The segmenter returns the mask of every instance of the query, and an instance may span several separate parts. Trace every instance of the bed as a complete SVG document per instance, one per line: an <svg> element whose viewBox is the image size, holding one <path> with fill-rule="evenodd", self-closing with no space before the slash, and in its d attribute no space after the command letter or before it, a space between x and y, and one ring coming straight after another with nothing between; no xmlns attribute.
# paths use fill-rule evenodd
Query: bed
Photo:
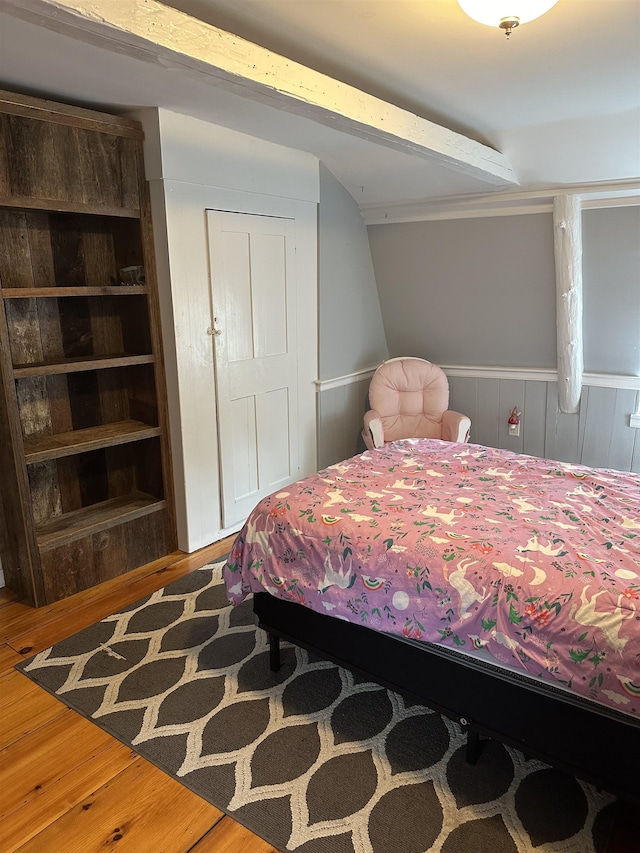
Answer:
<svg viewBox="0 0 640 853"><path fill-rule="evenodd" d="M468 759L475 760L483 736L495 737L636 803L640 802L640 486L638 475L547 460L482 446L423 439L410 439L391 443L329 467L263 499L237 536L223 573L229 597L236 604L252 593L258 624L271 635L271 668L278 668L280 638L306 647L454 718L468 733Z"/></svg>

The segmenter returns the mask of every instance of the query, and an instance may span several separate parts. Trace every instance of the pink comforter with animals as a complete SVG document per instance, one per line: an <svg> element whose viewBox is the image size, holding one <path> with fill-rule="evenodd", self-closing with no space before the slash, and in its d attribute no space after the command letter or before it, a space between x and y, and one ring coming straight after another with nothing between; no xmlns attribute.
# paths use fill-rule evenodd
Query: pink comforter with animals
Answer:
<svg viewBox="0 0 640 853"><path fill-rule="evenodd" d="M257 505L236 540L223 573L230 599L237 604L251 592L264 591L323 613L386 632L471 652L483 649L496 659L630 715L640 715L640 476L633 474L556 462L477 445L413 439L395 442L332 466L267 497Z"/></svg>

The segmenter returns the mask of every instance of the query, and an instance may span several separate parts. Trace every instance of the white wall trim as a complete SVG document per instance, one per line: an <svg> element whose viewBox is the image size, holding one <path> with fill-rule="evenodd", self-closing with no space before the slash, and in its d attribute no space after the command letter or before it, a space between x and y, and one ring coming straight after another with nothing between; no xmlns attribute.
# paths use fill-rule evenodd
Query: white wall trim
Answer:
<svg viewBox="0 0 640 853"><path fill-rule="evenodd" d="M462 377L492 379L505 379L525 381L534 381L557 382L559 377L556 369L540 369L536 368L528 369L484 366L480 367L440 365L448 377ZM633 390L640 390L640 376L612 374L583 373L583 384L589 386Z"/></svg>
<svg viewBox="0 0 640 853"><path fill-rule="evenodd" d="M371 379L378 365L374 367L365 369L342 376L330 379L322 380L315 380L316 392L321 393L325 391L344 386Z"/></svg>
<svg viewBox="0 0 640 853"><path fill-rule="evenodd" d="M617 207L636 206L640 205L640 194L636 195L630 195L622 197L618 196L613 196L606 198L581 198L581 206L583 210L588 209L601 209L613 207Z"/></svg>
<svg viewBox="0 0 640 853"><path fill-rule="evenodd" d="M460 377L482 379L501 379L527 381L534 381L557 382L557 371L553 369L532 368L528 369L486 366L468 366L440 365L448 377Z"/></svg>
<svg viewBox="0 0 640 853"><path fill-rule="evenodd" d="M599 374L595 374L583 373L583 385L595 387L604 387L631 390L640 390L640 377L634 376Z"/></svg>
<svg viewBox="0 0 640 853"><path fill-rule="evenodd" d="M507 216L553 212L553 198L558 195L579 195L582 209L588 209L640 205L640 181L627 181L602 184L588 184L523 191L505 192L418 201L407 201L390 204L364 204L359 207L367 225L440 220Z"/></svg>
<svg viewBox="0 0 640 853"><path fill-rule="evenodd" d="M553 207L552 202L534 205L504 205L488 206L483 208L439 209L435 208L431 205L420 207L409 204L403 208L391 210L387 206L382 215L366 210L361 211L366 225L395 224L413 222L470 219L492 217L509 216L552 212Z"/></svg>
<svg viewBox="0 0 640 853"><path fill-rule="evenodd" d="M557 382L558 378L557 370L540 368L515 368L484 366L468 366L440 365L448 377L462 377L480 379L498 379L528 381ZM640 391L640 376L611 374L589 373L583 373L583 384L589 386L633 390ZM316 389L318 393L370 379L378 366L372 368L360 370L343 376L322 380L315 380Z"/></svg>

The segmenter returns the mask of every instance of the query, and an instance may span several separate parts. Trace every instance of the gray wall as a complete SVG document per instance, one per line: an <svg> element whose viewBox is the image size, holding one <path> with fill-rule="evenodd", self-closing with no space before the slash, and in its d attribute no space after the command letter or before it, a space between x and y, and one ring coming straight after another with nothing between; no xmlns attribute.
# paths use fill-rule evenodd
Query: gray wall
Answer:
<svg viewBox="0 0 640 853"><path fill-rule="evenodd" d="M445 365L526 369L556 367L555 281L552 213L540 213L369 226L368 232L390 356L417 355ZM556 382L511 378L487 378L470 370L468 375L450 375L451 408L468 414L472 421L471 441L547 458L640 472L640 430L630 427L629 416L640 407L640 392L634 387L607 387L585 384L579 412L573 416L558 412ZM640 376L640 207L587 210L583 215L584 319L585 367L588 372ZM325 410L332 410L333 437L323 445L332 462L354 453L354 432L369 382L362 381L358 385L332 389L323 397ZM514 405L522 412L521 435L516 438L508 435L507 418Z"/></svg>
<svg viewBox="0 0 640 853"><path fill-rule="evenodd" d="M533 214L368 226L369 237L390 355L418 355L443 364L532 368L555 368L556 360L555 282L552 213ZM584 342L585 371L640 376L640 206L585 210L583 214Z"/></svg>
<svg viewBox="0 0 640 853"><path fill-rule="evenodd" d="M388 353L366 228L356 202L325 166L320 164L319 247L319 379L331 379L374 366L388 357Z"/></svg>
<svg viewBox="0 0 640 853"><path fill-rule="evenodd" d="M552 213L368 226L369 238L390 356L415 355L442 364L540 368L556 367L555 286Z"/></svg>
<svg viewBox="0 0 640 853"><path fill-rule="evenodd" d="M319 240L319 378L329 380L366 370L380 363L388 357L388 353L366 228L356 202L331 173L321 163L320 170ZM318 463L321 468L355 454L370 383L367 379L321 390L318 395Z"/></svg>
<svg viewBox="0 0 640 853"><path fill-rule="evenodd" d="M585 311L583 329L585 371L640 375L640 206L587 210L583 212L583 279Z"/></svg>
<svg viewBox="0 0 640 853"><path fill-rule="evenodd" d="M526 369L556 367L556 331L553 220L551 212L368 226L369 241L390 357L415 354L445 365ZM558 412L556 382L472 375L450 377L451 407L472 417L471 441L552 459L640 472L640 430L629 427L629 415L639 410L640 391L585 384L579 412L573 416ZM640 376L640 207L622 207L583 211L584 324L585 369L589 372ZM353 242L361 227L351 198L325 171L321 191L321 220L336 244L321 239L321 333L323 377L345 375L360 368L374 365L385 356L358 359L372 343L361 326L351 327L354 297L376 308L367 285L371 280L361 246ZM319 464L326 465L356 453L369 380L362 377L358 382L326 389L320 398ZM347 255L367 276L337 280L345 263L335 246L352 248ZM507 418L514 405L522 412L521 435L516 438L508 435ZM347 297L343 290L360 280L356 293ZM338 326L346 341L333 337Z"/></svg>

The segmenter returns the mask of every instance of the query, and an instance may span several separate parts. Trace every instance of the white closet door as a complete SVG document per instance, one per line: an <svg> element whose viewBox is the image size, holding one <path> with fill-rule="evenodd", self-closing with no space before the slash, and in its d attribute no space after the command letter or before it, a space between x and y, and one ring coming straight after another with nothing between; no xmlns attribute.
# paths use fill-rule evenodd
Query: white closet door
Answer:
<svg viewBox="0 0 640 853"><path fill-rule="evenodd" d="M298 478L298 435L296 295L294 219L213 211L207 211L215 343L215 360L223 522L225 528L243 521L261 498Z"/></svg>

